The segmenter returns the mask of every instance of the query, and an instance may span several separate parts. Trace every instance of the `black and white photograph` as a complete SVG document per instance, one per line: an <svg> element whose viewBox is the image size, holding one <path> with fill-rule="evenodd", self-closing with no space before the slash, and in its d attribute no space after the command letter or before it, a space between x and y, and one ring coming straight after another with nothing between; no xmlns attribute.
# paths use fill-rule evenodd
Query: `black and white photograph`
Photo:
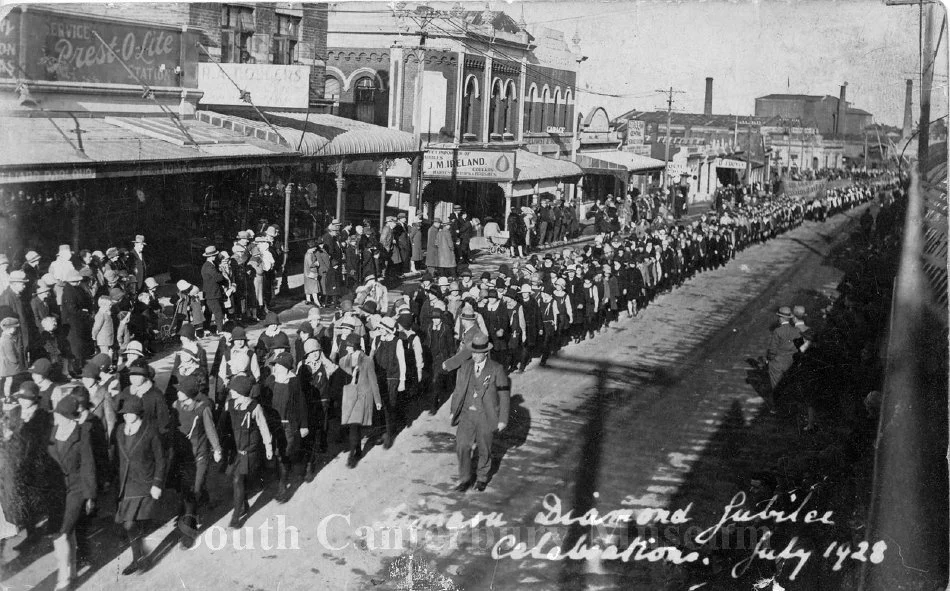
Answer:
<svg viewBox="0 0 950 591"><path fill-rule="evenodd" d="M947 8L943 0L518 0L301 2L0 1L0 591L361 591L944 591L950 584L950 341L948 335L948 127L950 76Z"/></svg>

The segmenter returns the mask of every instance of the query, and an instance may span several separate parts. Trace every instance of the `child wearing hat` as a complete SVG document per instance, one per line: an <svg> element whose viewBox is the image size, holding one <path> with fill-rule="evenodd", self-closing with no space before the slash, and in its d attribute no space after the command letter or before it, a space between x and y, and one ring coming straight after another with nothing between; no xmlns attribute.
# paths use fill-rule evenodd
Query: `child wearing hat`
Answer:
<svg viewBox="0 0 950 591"><path fill-rule="evenodd" d="M49 442L48 452L60 469L65 482L65 501L57 535L52 541L57 564L57 590L70 588L75 577L76 528L83 516L94 511L97 494L96 466L91 433L91 425L80 421L82 410L79 398L65 395L56 406L54 416L54 430Z"/></svg>
<svg viewBox="0 0 950 591"><path fill-rule="evenodd" d="M391 447L397 426L397 422L401 423L401 406L404 401L401 395L406 389L407 366L404 342L396 337L396 320L391 317L386 317L381 320L379 328L379 334L373 339L370 354L374 362L375 373L379 381L379 389L383 399L383 407L386 423L386 430L383 443L386 450Z"/></svg>
<svg viewBox="0 0 950 591"><path fill-rule="evenodd" d="M112 299L107 296L100 296L97 301L98 309L95 315L92 333L92 337L96 344L100 353L111 356L115 345L115 331L113 323L112 310Z"/></svg>
<svg viewBox="0 0 950 591"><path fill-rule="evenodd" d="M183 547L190 547L194 542L199 524L198 513L199 498L206 494L205 485L211 458L217 463L222 460L222 451L212 415L212 402L207 396L201 393L196 379L185 375L176 386L177 400L172 404L177 416L177 429L172 432L174 464L170 486L179 490L178 530L182 533L181 543Z"/></svg>
<svg viewBox="0 0 950 591"><path fill-rule="evenodd" d="M425 367L428 377L428 393L430 401L430 414L435 416L444 401L445 396L451 387L451 374L443 369L442 363L457 353L457 345L451 319L442 302L438 301L433 306L430 323L423 334L424 344L423 351L428 357Z"/></svg>
<svg viewBox="0 0 950 591"><path fill-rule="evenodd" d="M119 496L115 522L122 525L127 535L132 553L132 562L121 571L124 576L149 568L140 522L152 519L158 501L163 493L166 470L166 450L155 422L148 420L148 410L138 395L124 398L118 410L123 415L123 425L116 431L116 446L119 463L118 492ZM133 380L138 375L133 373Z"/></svg>
<svg viewBox="0 0 950 591"><path fill-rule="evenodd" d="M223 428L221 436L231 442L232 459L228 467L228 474L232 481L233 493L233 513L228 527L238 529L249 509L246 488L248 475L255 475L260 467L262 446L267 460L271 460L273 456L272 438L263 409L255 398L251 398L254 391L252 380L247 375L236 375L228 385L230 396L226 404L222 422Z"/></svg>
<svg viewBox="0 0 950 591"><path fill-rule="evenodd" d="M349 468L355 467L361 455L361 427L372 427L374 404L376 411L382 410L383 405L373 359L362 351L361 338L351 333L345 340L339 366L345 373L351 376L350 383L344 386L341 407L341 426L349 431L349 454L347 464Z"/></svg>
<svg viewBox="0 0 950 591"><path fill-rule="evenodd" d="M328 436L330 415L333 399L331 395L331 378L338 368L324 353L317 339L310 338L303 342L303 355L297 375L307 401L309 418L311 428L309 437L305 439L308 460L305 477L308 482L312 481L315 475L317 455L326 451Z"/></svg>
<svg viewBox="0 0 950 591"><path fill-rule="evenodd" d="M309 408L299 380L294 370L294 362L290 352L284 351L276 355L272 368L272 374L263 381L263 390L267 395L266 399L280 421L281 430L274 433L274 449L278 458L278 490L275 498L279 504L285 502L289 499L288 492L289 480L293 462L301 449L302 439L307 437L310 431Z"/></svg>
<svg viewBox="0 0 950 591"><path fill-rule="evenodd" d="M12 393L13 379L26 370L25 364L17 336L20 328L19 320L12 317L0 319L0 386L2 386L2 395L5 400L9 400Z"/></svg>

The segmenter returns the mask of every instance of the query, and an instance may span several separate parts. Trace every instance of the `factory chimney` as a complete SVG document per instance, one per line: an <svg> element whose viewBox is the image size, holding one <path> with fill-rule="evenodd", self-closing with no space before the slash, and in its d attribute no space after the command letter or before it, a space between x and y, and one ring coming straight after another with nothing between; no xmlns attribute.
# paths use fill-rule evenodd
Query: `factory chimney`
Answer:
<svg viewBox="0 0 950 591"><path fill-rule="evenodd" d="M706 80L705 96L704 109L704 115L712 115L712 104L713 82L713 77L707 77Z"/></svg>
<svg viewBox="0 0 950 591"><path fill-rule="evenodd" d="M846 124L846 116L847 108L846 95L847 81L840 88L840 93L836 121L836 134L841 135L845 134L847 130Z"/></svg>

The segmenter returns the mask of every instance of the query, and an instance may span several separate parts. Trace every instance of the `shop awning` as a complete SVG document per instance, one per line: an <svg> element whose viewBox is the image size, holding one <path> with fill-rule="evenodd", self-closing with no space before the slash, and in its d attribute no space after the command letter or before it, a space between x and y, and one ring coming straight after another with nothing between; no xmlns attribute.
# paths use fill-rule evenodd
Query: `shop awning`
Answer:
<svg viewBox="0 0 950 591"><path fill-rule="evenodd" d="M665 166L663 161L631 152L611 151L606 152L597 152L584 155L597 160L621 166L631 173L636 173L659 170L662 170Z"/></svg>
<svg viewBox="0 0 950 591"><path fill-rule="evenodd" d="M175 174L278 165L295 159L299 156L293 150L194 120L179 120L184 132L168 117L138 117L74 118L61 116L46 117L0 117L0 184L88 179L157 174Z"/></svg>
<svg viewBox="0 0 950 591"><path fill-rule="evenodd" d="M345 167L345 174L349 176L379 176L379 165L378 161L370 160L356 160L346 162ZM390 165L387 170L387 177L392 178L402 178L407 179L411 177L411 164L404 158L397 158L392 160Z"/></svg>
<svg viewBox="0 0 950 591"><path fill-rule="evenodd" d="M517 150L515 163L516 171L514 182L531 182L544 179L551 179L577 177L582 176L584 171L576 164L570 161L544 157L525 150Z"/></svg>
<svg viewBox="0 0 950 591"><path fill-rule="evenodd" d="M412 134L371 124L327 114L312 114L289 112L263 112L270 125L260 120L208 111L199 111L196 115L198 119L211 125L232 129L242 134L267 140L295 150L308 157L376 156L401 155L421 152L417 141Z"/></svg>
<svg viewBox="0 0 950 591"><path fill-rule="evenodd" d="M586 173L601 174L626 175L628 171L625 167L619 164L605 160L598 159L596 153L592 154L577 154L577 163Z"/></svg>

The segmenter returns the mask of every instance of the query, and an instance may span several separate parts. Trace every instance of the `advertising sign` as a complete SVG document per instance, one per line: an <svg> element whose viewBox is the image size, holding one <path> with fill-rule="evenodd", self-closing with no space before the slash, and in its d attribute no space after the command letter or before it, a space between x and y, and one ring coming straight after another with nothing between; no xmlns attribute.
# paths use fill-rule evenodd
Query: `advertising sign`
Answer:
<svg viewBox="0 0 950 591"><path fill-rule="evenodd" d="M261 107L292 108L307 108L309 103L309 88L310 66L258 64L212 63L199 63L198 68L198 88L205 93L200 102L205 105L219 105L240 106L249 104L242 101L238 90L232 80L240 81L241 88L249 92L254 105Z"/></svg>
<svg viewBox="0 0 950 591"><path fill-rule="evenodd" d="M644 143L645 135L645 122L643 121L631 119L627 121L626 136L626 145L641 145Z"/></svg>
<svg viewBox="0 0 950 591"><path fill-rule="evenodd" d="M430 149L425 152L423 163L423 177L433 179L450 179L453 175L453 166L457 180L510 181L514 179L515 169L515 151L494 151L435 149Z"/></svg>
<svg viewBox="0 0 950 591"><path fill-rule="evenodd" d="M740 169L746 169L746 163L742 161L730 159L723 159L721 158L716 160L715 165L717 168Z"/></svg>
<svg viewBox="0 0 950 591"><path fill-rule="evenodd" d="M105 83L139 85L140 81L155 87L196 87L197 49L195 43L195 33L183 33L179 28L122 23L106 19L48 12L31 7L27 12L12 11L0 24L0 78L18 78L35 81ZM10 65L22 62L23 68Z"/></svg>

